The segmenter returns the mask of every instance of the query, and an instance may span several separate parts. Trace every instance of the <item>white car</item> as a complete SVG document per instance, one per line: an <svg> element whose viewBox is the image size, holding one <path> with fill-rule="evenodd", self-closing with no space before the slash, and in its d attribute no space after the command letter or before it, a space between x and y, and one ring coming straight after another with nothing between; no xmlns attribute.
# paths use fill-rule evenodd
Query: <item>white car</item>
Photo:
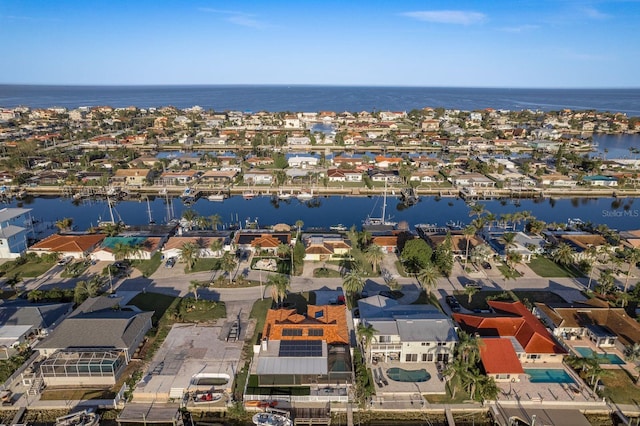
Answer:
<svg viewBox="0 0 640 426"><path fill-rule="evenodd" d="M59 266L65 266L70 263L73 259L73 257L71 256L66 256L58 261L57 264Z"/></svg>

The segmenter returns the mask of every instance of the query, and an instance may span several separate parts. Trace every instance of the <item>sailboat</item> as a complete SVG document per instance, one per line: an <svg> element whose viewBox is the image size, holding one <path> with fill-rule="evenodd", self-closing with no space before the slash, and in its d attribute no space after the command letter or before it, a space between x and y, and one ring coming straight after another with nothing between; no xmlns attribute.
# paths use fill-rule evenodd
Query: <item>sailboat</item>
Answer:
<svg viewBox="0 0 640 426"><path fill-rule="evenodd" d="M390 218L386 217L387 195L387 180L385 180L385 185L383 198L382 213L381 217L374 217L368 216L363 222L363 228L369 230L373 229L378 230L389 230L394 228L398 223L390 221Z"/></svg>
<svg viewBox="0 0 640 426"><path fill-rule="evenodd" d="M150 205L149 199L147 196L147 211L149 220L149 224L155 224L155 220L153 219L151 210Z"/></svg>
<svg viewBox="0 0 640 426"><path fill-rule="evenodd" d="M118 222L115 221L114 214L114 209L112 203L112 202L109 196L107 196L107 204L109 209L110 221L105 221L99 220L98 225L99 226L101 227L111 225L115 225L118 223L122 223L122 219L121 219L118 214L119 220Z"/></svg>

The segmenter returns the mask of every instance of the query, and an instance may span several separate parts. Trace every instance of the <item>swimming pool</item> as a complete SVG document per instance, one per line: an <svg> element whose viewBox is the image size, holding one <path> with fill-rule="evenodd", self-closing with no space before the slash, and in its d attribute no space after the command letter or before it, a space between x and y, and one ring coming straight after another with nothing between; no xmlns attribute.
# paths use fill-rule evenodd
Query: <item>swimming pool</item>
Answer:
<svg viewBox="0 0 640 426"><path fill-rule="evenodd" d="M429 381L431 377L429 373L425 369L415 370L406 370L394 367L387 370L387 376L392 380L400 382L424 382Z"/></svg>
<svg viewBox="0 0 640 426"><path fill-rule="evenodd" d="M529 380L533 383L576 383L571 377L565 370L561 369L537 369L524 369L525 373L530 376Z"/></svg>
<svg viewBox="0 0 640 426"><path fill-rule="evenodd" d="M613 364L618 365L625 364L625 361L621 359L618 355L606 353L607 354L596 353L597 357L599 363L604 364ZM594 352L593 350L587 347L573 347L582 357L588 358L593 356Z"/></svg>

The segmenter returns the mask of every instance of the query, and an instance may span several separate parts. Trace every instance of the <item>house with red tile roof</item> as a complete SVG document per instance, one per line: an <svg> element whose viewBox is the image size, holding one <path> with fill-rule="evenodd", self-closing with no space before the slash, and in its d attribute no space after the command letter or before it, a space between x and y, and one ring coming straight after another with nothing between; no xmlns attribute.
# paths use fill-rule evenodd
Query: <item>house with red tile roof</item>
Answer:
<svg viewBox="0 0 640 426"><path fill-rule="evenodd" d="M513 348L512 341L508 338L481 338L479 345L480 358L486 375L493 378L497 381L519 381L519 376L525 374L521 363Z"/></svg>
<svg viewBox="0 0 640 426"><path fill-rule="evenodd" d="M379 247L386 253L395 253L397 250L397 245L398 237L394 235L392 236L374 236L371 241L371 243Z"/></svg>
<svg viewBox="0 0 640 426"><path fill-rule="evenodd" d="M291 242L291 234L286 232L271 232L262 230L254 231L247 230L236 232L234 239L234 246L239 249L255 252L259 248L276 254L279 245L284 244L289 245Z"/></svg>
<svg viewBox="0 0 640 426"><path fill-rule="evenodd" d="M324 261L341 258L350 252L352 246L340 235L305 235L303 238L303 242L305 246L305 260L318 261Z"/></svg>
<svg viewBox="0 0 640 426"><path fill-rule="evenodd" d="M351 382L351 360L349 348L349 330L347 324L347 311L345 305L308 305L306 313L301 315L296 309L270 309L267 313L262 334L262 341L254 349L255 357L251 373L257 375L259 386L307 386L321 384L332 386Z"/></svg>
<svg viewBox="0 0 640 426"><path fill-rule="evenodd" d="M85 258L95 249L99 246L106 236L105 234L66 235L54 234L29 247L28 252L36 253L40 255L47 253L58 253L62 256L71 256L77 259Z"/></svg>
<svg viewBox="0 0 640 426"><path fill-rule="evenodd" d="M548 362L561 362L567 352L556 340L537 317L532 314L521 302L488 301L489 306L493 309L495 313L487 314L476 314L454 313L453 317L463 330L472 334L477 334L481 337L493 337L508 338L512 345L512 349L521 363Z"/></svg>

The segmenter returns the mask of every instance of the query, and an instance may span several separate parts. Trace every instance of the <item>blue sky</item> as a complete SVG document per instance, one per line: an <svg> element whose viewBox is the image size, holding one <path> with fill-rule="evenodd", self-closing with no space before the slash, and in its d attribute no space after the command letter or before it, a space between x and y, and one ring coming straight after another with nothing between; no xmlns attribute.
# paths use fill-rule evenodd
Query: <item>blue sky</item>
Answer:
<svg viewBox="0 0 640 426"><path fill-rule="evenodd" d="M275 1L174 1L118 0L100 1L0 0L0 36L4 41L0 72L0 83L55 84L297 84L478 87L640 87L640 0L599 1L583 0L393 1Z"/></svg>

